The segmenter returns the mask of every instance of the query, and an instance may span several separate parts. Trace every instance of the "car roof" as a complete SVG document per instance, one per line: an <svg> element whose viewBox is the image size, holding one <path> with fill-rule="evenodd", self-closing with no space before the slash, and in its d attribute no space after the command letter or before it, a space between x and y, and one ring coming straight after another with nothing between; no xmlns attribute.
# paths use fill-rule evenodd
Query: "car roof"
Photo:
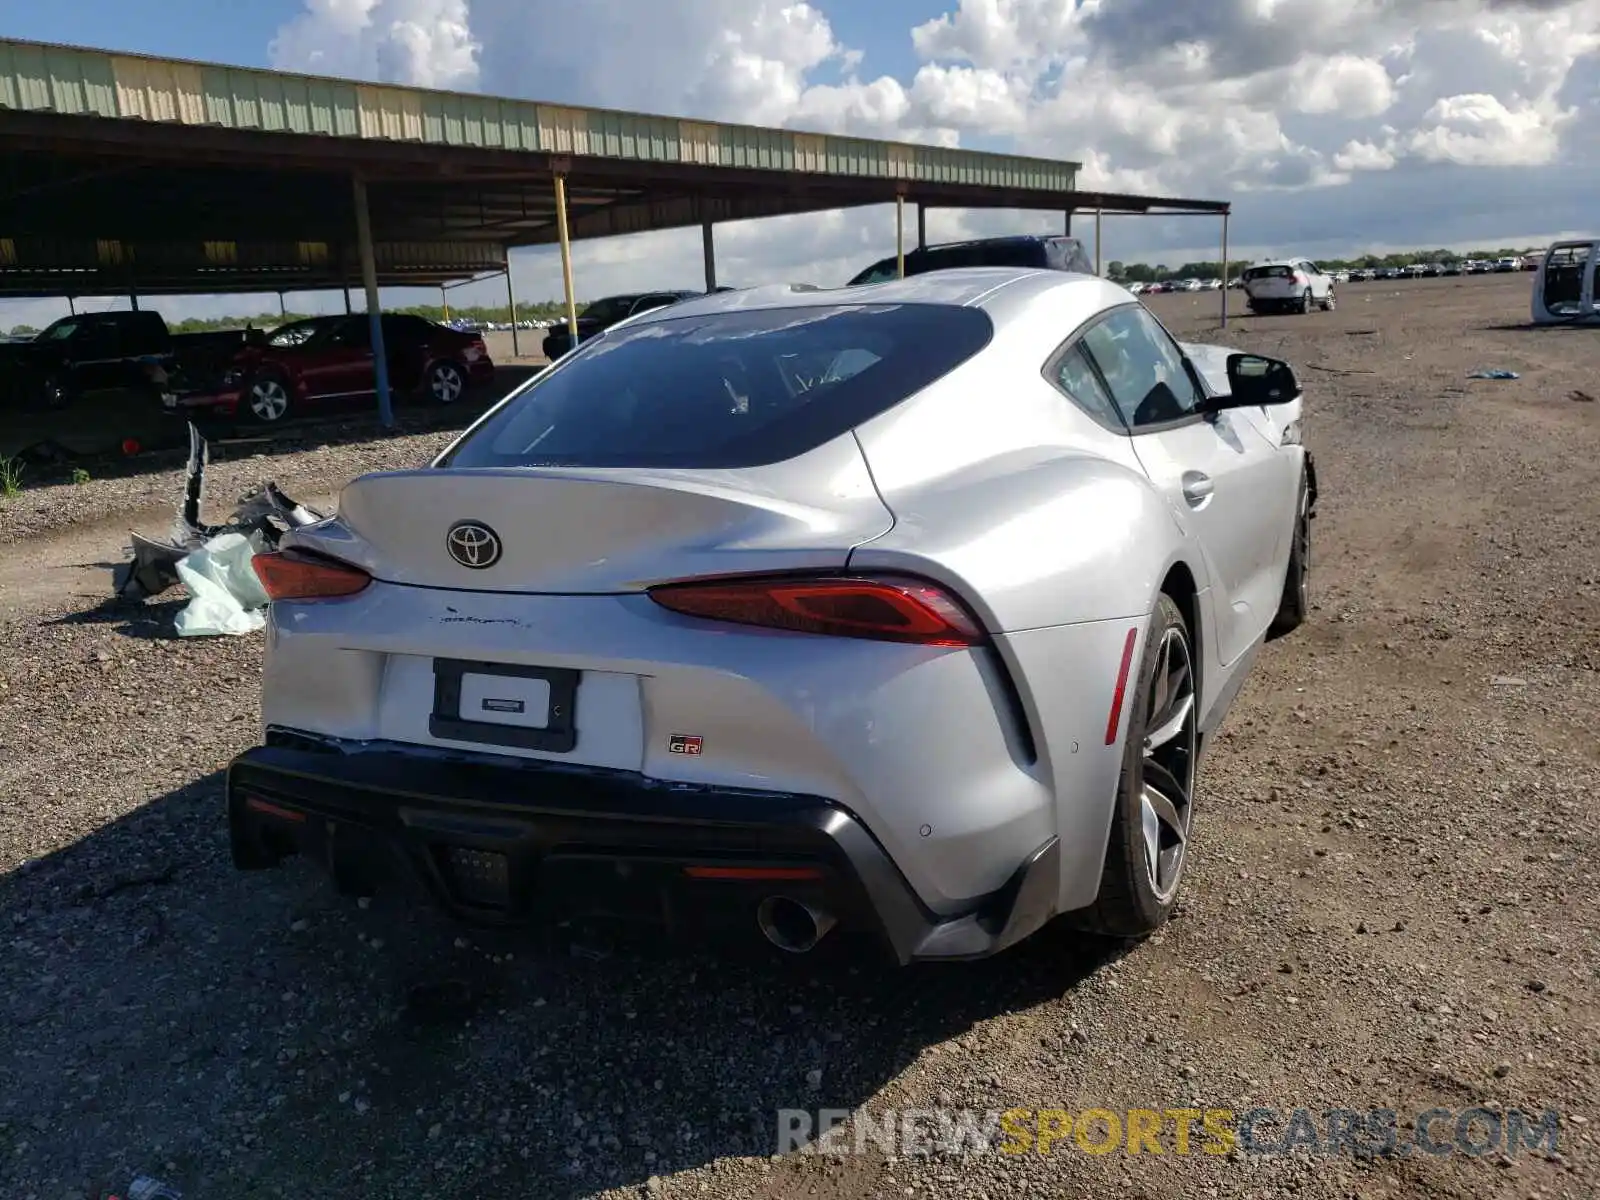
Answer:
<svg viewBox="0 0 1600 1200"><path fill-rule="evenodd" d="M1095 276L1044 268L983 266L945 269L874 284L821 288L806 284L782 284L748 288L733 292L704 295L630 319L629 326L744 310L906 304L948 305L983 308L999 318L1049 293L1061 293L1060 298L1097 309L1119 302L1133 302L1133 296L1118 285Z"/></svg>

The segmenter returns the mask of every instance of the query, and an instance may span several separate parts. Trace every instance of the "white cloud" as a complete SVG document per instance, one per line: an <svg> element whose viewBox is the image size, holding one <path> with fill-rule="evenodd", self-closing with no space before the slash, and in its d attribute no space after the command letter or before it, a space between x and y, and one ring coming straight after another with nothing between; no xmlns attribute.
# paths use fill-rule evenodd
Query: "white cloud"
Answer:
<svg viewBox="0 0 1600 1200"><path fill-rule="evenodd" d="M1428 109L1423 124L1405 142L1410 151L1423 159L1480 167L1514 167L1543 166L1553 162L1559 151L1559 129L1570 114L1552 111L1548 105L1523 104L1512 110L1494 95L1475 93L1441 98Z"/></svg>
<svg viewBox="0 0 1600 1200"><path fill-rule="evenodd" d="M1396 161L1394 154L1387 147L1377 145L1369 141L1350 140L1334 157L1333 163L1338 170L1343 172L1387 170L1394 166Z"/></svg>
<svg viewBox="0 0 1600 1200"><path fill-rule="evenodd" d="M1388 71L1380 61L1349 55L1339 55L1305 65L1303 78L1290 77L1291 90L1288 98L1297 111L1310 114L1334 114L1347 118L1366 118L1381 115L1392 105L1396 94Z"/></svg>
<svg viewBox="0 0 1600 1200"><path fill-rule="evenodd" d="M278 68L447 89L473 89L479 82L477 55L480 49L470 28L467 0L304 0L307 9L281 27L269 47L269 61Z"/></svg>

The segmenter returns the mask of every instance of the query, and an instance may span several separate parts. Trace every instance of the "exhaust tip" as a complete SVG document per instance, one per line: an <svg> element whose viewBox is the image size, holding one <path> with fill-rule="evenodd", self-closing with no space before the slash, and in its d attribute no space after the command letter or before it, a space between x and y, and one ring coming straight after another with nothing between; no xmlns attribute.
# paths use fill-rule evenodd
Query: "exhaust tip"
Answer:
<svg viewBox="0 0 1600 1200"><path fill-rule="evenodd" d="M804 953L810 951L835 924L834 916L789 897L773 896L762 901L757 910L757 921L762 933L771 944L789 953Z"/></svg>

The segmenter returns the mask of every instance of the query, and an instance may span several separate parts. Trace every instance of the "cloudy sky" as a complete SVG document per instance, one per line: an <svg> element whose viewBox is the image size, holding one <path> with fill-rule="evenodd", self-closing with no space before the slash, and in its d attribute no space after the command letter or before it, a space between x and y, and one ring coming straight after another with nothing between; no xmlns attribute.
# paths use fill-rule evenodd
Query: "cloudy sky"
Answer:
<svg viewBox="0 0 1600 1200"><path fill-rule="evenodd" d="M1340 255L1369 249L1533 243L1600 225L1600 0L583 0L84 0L48 6L2 0L0 34L520 97L1063 157L1082 162L1085 187L1234 199L1233 241L1240 254ZM834 284L893 248L892 208L744 223L718 229L719 282L742 285L796 278ZM580 244L574 255L579 294L701 283L699 232L691 230ZM1105 258L1172 262L1215 254L1215 221L1107 219ZM1060 227L1058 215L933 212L929 237ZM532 300L560 295L554 251L533 249L515 255L517 293ZM275 298L163 302L169 315L267 310ZM0 303L0 327L60 315L63 305ZM455 297L498 302L502 286ZM290 297L301 310L340 302ZM395 293L401 303L438 293Z"/></svg>

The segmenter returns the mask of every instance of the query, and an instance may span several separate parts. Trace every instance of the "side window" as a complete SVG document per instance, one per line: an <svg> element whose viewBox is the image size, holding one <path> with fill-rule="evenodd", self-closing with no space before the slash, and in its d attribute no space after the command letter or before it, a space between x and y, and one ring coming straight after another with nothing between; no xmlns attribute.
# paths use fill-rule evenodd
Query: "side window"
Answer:
<svg viewBox="0 0 1600 1200"><path fill-rule="evenodd" d="M1184 365L1181 355L1166 332L1140 304L1117 309L1084 333L1081 343L1104 379L1119 411L1131 431L1182 419L1197 413L1202 399Z"/></svg>
<svg viewBox="0 0 1600 1200"><path fill-rule="evenodd" d="M348 348L367 347L371 345L370 321L366 318L349 318L333 330L328 340L329 344Z"/></svg>
<svg viewBox="0 0 1600 1200"><path fill-rule="evenodd" d="M1053 383L1080 407L1098 422L1119 433L1127 431L1116 404L1103 385L1085 354L1083 347L1081 343L1072 346L1050 367L1049 375Z"/></svg>
<svg viewBox="0 0 1600 1200"><path fill-rule="evenodd" d="M861 275L855 282L859 285L880 283L898 278L898 260L891 259L884 263L876 264Z"/></svg>

